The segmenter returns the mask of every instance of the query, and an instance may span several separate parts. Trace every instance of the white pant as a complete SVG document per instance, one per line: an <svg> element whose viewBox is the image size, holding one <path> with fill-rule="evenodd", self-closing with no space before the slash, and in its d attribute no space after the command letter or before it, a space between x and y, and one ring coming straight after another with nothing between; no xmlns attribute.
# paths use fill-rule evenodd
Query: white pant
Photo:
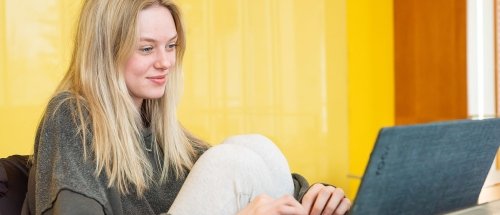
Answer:
<svg viewBox="0 0 500 215"><path fill-rule="evenodd" d="M227 138L223 143L211 148L200 157L193 167L168 213L172 215L233 215L243 208L256 196L264 193L272 197L277 198L287 194L293 195L294 187L288 164L284 156L272 141L261 135L241 135Z"/></svg>

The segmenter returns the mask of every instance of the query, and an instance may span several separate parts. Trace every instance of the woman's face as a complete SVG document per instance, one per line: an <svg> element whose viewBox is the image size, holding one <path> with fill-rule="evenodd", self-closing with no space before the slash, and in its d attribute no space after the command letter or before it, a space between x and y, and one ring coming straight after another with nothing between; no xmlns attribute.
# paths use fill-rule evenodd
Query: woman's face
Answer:
<svg viewBox="0 0 500 215"><path fill-rule="evenodd" d="M168 9L162 6L154 5L141 11L138 16L137 27L139 38L129 58L125 63L124 68L124 75L127 88L137 107L140 107L144 99L157 99L164 96L165 88L169 73L175 65L176 57L176 50L177 34L174 21L171 14Z"/></svg>

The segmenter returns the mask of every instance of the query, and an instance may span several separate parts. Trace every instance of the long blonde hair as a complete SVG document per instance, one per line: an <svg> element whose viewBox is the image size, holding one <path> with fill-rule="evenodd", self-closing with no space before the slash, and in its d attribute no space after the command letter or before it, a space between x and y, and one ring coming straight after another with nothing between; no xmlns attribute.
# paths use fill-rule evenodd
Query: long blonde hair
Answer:
<svg viewBox="0 0 500 215"><path fill-rule="evenodd" d="M142 133L144 121L149 124L153 134L154 149L163 151L164 159L162 164L161 183L167 179L169 173L173 173L176 178L184 177L193 165L197 147L204 147L204 143L191 136L179 123L176 114L176 110L183 84L181 67L185 46L185 35L180 12L177 6L170 0L86 0L83 6L76 33L75 45L70 66L55 94L68 91L76 98L76 109L73 114L79 123L84 145L88 134L87 127L92 129L92 137L91 144L96 166L96 175L102 174L103 169L109 178L109 187L114 186L123 194L129 193L129 184L135 186L138 195L142 195L152 181L153 177L153 170L144 152ZM169 10L175 22L178 37L176 51L176 63L175 68L171 68L165 94L162 98L154 100L144 100L140 112L135 107L124 80L122 66L130 54L137 40L137 18L140 11L155 4L162 6ZM86 110L91 118L91 125L83 117ZM88 149L84 147L85 155Z"/></svg>

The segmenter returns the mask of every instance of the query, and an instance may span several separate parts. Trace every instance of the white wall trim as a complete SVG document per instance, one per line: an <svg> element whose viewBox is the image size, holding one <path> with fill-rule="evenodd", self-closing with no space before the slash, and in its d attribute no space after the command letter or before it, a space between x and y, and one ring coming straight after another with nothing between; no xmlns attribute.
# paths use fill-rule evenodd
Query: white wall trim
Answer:
<svg viewBox="0 0 500 215"><path fill-rule="evenodd" d="M494 43L494 31L493 0L467 0L467 72L468 116L474 119L480 119L495 117L495 90Z"/></svg>

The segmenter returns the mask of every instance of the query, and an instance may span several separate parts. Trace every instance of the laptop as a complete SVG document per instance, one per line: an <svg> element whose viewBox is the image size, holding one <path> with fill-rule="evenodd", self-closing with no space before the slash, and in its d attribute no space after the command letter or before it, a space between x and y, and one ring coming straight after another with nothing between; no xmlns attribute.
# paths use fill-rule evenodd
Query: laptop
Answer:
<svg viewBox="0 0 500 215"><path fill-rule="evenodd" d="M464 120L405 126L382 128L379 133L351 210L349 215L380 214L438 214L476 205L482 187L500 144L500 119L488 119L486 120Z"/></svg>

